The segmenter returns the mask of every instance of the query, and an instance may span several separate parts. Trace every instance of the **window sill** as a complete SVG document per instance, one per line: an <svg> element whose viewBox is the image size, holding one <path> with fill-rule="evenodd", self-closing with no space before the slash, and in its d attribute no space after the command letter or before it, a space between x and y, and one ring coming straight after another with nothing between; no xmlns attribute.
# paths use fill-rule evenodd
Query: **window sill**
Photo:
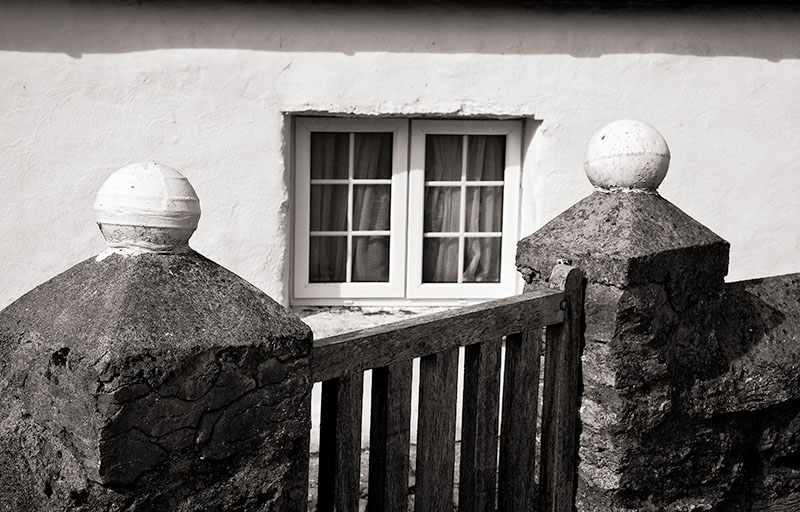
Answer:
<svg viewBox="0 0 800 512"><path fill-rule="evenodd" d="M459 305L439 306L417 306L404 307L372 306L353 307L339 306L316 307L306 306L294 306L290 309L303 320L313 331L315 340L336 335L407 319L417 316L459 307Z"/></svg>

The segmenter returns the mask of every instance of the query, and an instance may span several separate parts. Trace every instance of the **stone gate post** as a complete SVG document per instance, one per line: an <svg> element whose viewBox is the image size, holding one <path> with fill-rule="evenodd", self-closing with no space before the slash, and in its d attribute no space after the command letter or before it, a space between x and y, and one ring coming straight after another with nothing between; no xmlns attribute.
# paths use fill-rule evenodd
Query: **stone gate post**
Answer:
<svg viewBox="0 0 800 512"><path fill-rule="evenodd" d="M728 265L729 244L659 195L657 189L668 169L670 154L666 142L654 128L642 122L623 120L605 126L589 140L584 166L595 191L518 244L517 265L528 283L544 279L558 259L567 259L584 271L588 282L586 294L586 343L583 362L578 509L588 511L637 510L711 510L703 507L727 492L724 481L737 459L725 456L732 450L719 450L719 443L735 443L735 434L685 421L680 405L682 386L704 372L714 372L723 362L715 357L717 347L700 326L708 325L720 300ZM723 481L717 488L707 482Z"/></svg>
<svg viewBox="0 0 800 512"><path fill-rule="evenodd" d="M111 175L101 189L94 209L110 249L45 282L0 313L0 510L16 511L305 511L310 417L309 359L312 335L308 327L260 290L190 249L186 243L197 225L200 212L197 196L185 177L173 169L153 162L130 165Z"/></svg>

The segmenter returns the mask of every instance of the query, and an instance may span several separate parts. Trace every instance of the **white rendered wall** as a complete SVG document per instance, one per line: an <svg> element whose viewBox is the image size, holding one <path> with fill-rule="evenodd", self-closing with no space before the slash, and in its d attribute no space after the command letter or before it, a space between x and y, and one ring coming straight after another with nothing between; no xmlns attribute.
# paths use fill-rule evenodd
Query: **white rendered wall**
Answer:
<svg viewBox="0 0 800 512"><path fill-rule="evenodd" d="M523 181L522 234L528 234L591 191L581 166L586 142L599 127L618 118L631 117L651 123L662 132L672 151L672 165L660 193L733 244L730 280L800 271L800 163L800 15L731 11L696 13L604 14L438 8L411 9L262 6L224 2L203 6L129 6L110 1L88 5L7 3L0 10L0 308L43 281L104 248L91 211L95 192L109 173L135 160L154 159L181 170L196 188L204 212L191 246L287 303L290 253L289 128L287 113L389 115L508 116L528 118Z"/></svg>

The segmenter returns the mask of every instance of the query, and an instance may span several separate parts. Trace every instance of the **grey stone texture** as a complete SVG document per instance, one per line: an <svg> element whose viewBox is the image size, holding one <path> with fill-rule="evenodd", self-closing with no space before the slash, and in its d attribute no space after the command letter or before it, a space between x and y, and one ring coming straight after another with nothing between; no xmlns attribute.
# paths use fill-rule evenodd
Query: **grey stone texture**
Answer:
<svg viewBox="0 0 800 512"><path fill-rule="evenodd" d="M104 259L88 259L28 293L0 313L0 511L297 511L306 509L311 385L309 371L311 332L305 324L252 285L200 255L192 252L181 254L110 255Z"/></svg>
<svg viewBox="0 0 800 512"><path fill-rule="evenodd" d="M800 274L725 284L729 246L726 242L655 193L595 192L518 244L517 265L529 284L544 279L558 259L569 259L587 275L586 344L584 351L578 507L582 511L800 511Z"/></svg>

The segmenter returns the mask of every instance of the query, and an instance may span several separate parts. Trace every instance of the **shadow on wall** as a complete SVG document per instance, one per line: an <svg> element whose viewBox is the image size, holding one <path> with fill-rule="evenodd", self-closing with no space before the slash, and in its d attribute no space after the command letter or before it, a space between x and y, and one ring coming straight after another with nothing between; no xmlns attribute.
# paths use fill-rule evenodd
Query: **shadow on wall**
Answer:
<svg viewBox="0 0 800 512"><path fill-rule="evenodd" d="M727 284L713 328L716 352L712 357L722 363L718 370L699 375L685 395L685 407L693 416L708 417L747 411L754 412L800 396L800 378L796 370L800 364L800 348L796 342L800 337L800 274L786 275ZM710 367L701 363L696 366Z"/></svg>
<svg viewBox="0 0 800 512"><path fill-rule="evenodd" d="M707 346L704 354L688 355L693 374L674 383L679 406L663 423L636 441L636 449L631 452L626 472L619 485L621 500L645 510L653 494L666 502L723 501L729 503L753 503L752 510L795 510L800 494L800 481L796 478L800 467L800 417L797 412L800 381L796 370L800 364L800 273L727 284L708 332L697 339ZM676 351L682 359L688 346ZM695 475L705 475L701 481ZM694 321L695 327L704 325Z"/></svg>
<svg viewBox="0 0 800 512"><path fill-rule="evenodd" d="M704 56L739 56L777 61L800 58L800 39L796 38L800 9L784 6L678 8L674 10L630 7L623 9L522 7L506 1L499 7L420 2L386 3L379 5L343 5L278 2L260 4L241 2L164 2L144 4L120 0L88 3L55 2L32 9L27 2L8 2L0 6L0 50L63 53L79 59L85 54L120 53L169 48L236 49L277 52L329 52L353 55L358 52L517 54L566 54L581 58L623 53L653 53Z"/></svg>

